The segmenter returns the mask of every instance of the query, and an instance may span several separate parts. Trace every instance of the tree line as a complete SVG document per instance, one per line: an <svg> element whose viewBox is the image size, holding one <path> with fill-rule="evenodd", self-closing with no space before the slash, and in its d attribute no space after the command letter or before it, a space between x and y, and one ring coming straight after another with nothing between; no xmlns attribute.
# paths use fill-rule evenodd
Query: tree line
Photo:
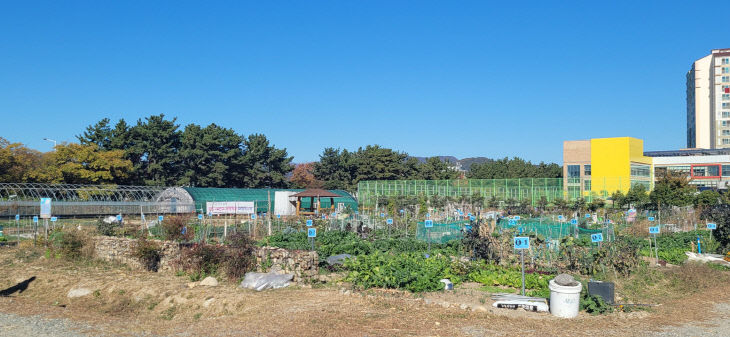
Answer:
<svg viewBox="0 0 730 337"><path fill-rule="evenodd" d="M53 151L43 153L0 137L0 182L19 182L169 186L272 188L316 188L356 190L358 182L364 180L390 180L413 179L425 180L471 178L560 177L563 170L557 164L533 163L519 158L506 158L472 166L468 172L455 170L452 164L435 157L428 158L423 162L405 153L375 145L369 145L353 151L328 147L319 155L319 161L295 165L286 148L277 148L262 134L241 135L232 129L213 124L206 126L191 124L181 127L174 118L170 119L161 114L147 117L129 125L123 118L114 123L106 118L86 127L76 138L77 142L57 144Z"/></svg>

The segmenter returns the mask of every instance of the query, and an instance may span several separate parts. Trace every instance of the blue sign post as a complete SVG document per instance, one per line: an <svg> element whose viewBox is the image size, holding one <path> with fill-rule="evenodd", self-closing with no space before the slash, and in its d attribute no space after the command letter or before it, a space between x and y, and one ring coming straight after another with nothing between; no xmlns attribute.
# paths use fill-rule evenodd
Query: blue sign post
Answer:
<svg viewBox="0 0 730 337"><path fill-rule="evenodd" d="M716 224L714 223L707 223L707 229L711 230L715 230L716 228Z"/></svg>
<svg viewBox="0 0 730 337"><path fill-rule="evenodd" d="M38 223L39 219L38 216L33 216L33 223Z"/></svg>
<svg viewBox="0 0 730 337"><path fill-rule="evenodd" d="M653 235L654 239L655 257L656 255L657 262L657 264L659 260L658 255L658 251L657 234L661 233L660 232L660 226L659 225L655 226L649 227L649 233ZM651 237L650 239L650 244L651 242Z"/></svg>
<svg viewBox="0 0 730 337"><path fill-rule="evenodd" d="M603 241L603 237L602 233L594 233L596 234L591 234L591 241L595 243L601 242Z"/></svg>
<svg viewBox="0 0 730 337"><path fill-rule="evenodd" d="M306 220L306 225L307 227L311 227L313 225L313 221L311 219L307 219L309 220Z"/></svg>
<svg viewBox="0 0 730 337"><path fill-rule="evenodd" d="M386 222L388 225L392 225L393 224L393 220L392 218L388 218L386 221Z"/></svg>
<svg viewBox="0 0 730 337"><path fill-rule="evenodd" d="M198 214L198 220L203 220L203 214Z"/></svg>
<svg viewBox="0 0 730 337"><path fill-rule="evenodd" d="M164 216L163 215L159 215L158 217L158 221L161 222L164 220ZM200 217L199 218L200 220Z"/></svg>
<svg viewBox="0 0 730 337"><path fill-rule="evenodd" d="M57 217L51 217L50 220L52 222L56 222L57 221Z"/></svg>
<svg viewBox="0 0 730 337"><path fill-rule="evenodd" d="M430 228L434 227L433 226L433 220L425 220L424 223L424 227L426 230L426 237L428 244L428 256L430 256L431 243L430 232Z"/></svg>
<svg viewBox="0 0 730 337"><path fill-rule="evenodd" d="M307 235L309 239L311 242L311 250L314 251L314 242L316 235L316 228L309 228L307 232Z"/></svg>
<svg viewBox="0 0 730 337"><path fill-rule="evenodd" d="M529 237L514 237L514 249L520 249L521 265L522 288L522 295L525 296L525 287L524 264L524 250L529 249L530 243Z"/></svg>
<svg viewBox="0 0 730 337"><path fill-rule="evenodd" d="M652 222L656 220L655 219L653 216L649 216L651 217L648 217L648 221Z"/></svg>

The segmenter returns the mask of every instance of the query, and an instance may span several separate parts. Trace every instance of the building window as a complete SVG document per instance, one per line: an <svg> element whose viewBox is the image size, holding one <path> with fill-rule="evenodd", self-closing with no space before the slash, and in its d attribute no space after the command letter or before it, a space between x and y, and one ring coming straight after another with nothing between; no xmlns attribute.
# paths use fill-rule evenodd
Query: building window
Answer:
<svg viewBox="0 0 730 337"><path fill-rule="evenodd" d="M692 177L716 177L720 176L720 165L716 164L710 164L708 165L694 166L692 169Z"/></svg>
<svg viewBox="0 0 730 337"><path fill-rule="evenodd" d="M725 109L730 109L730 103L722 103L722 108Z"/></svg>
<svg viewBox="0 0 730 337"><path fill-rule="evenodd" d="M730 58L722 58L722 64L725 65L730 64Z"/></svg>
<svg viewBox="0 0 730 337"><path fill-rule="evenodd" d="M575 178L580 177L580 165L568 165L567 170L568 168L568 177L571 178Z"/></svg>
<svg viewBox="0 0 730 337"><path fill-rule="evenodd" d="M721 135L726 136L730 136L730 130L722 130L722 131Z"/></svg>
<svg viewBox="0 0 730 337"><path fill-rule="evenodd" d="M722 76L722 82L725 83L730 82L730 76Z"/></svg>
<svg viewBox="0 0 730 337"><path fill-rule="evenodd" d="M650 167L649 165L641 164L631 164L631 176L634 177L650 177Z"/></svg>
<svg viewBox="0 0 730 337"><path fill-rule="evenodd" d="M722 144L725 145L730 145L730 139L724 138L722 140Z"/></svg>
<svg viewBox="0 0 730 337"><path fill-rule="evenodd" d="M584 165L584 175L586 176L590 176L591 174L591 166L590 164L588 165Z"/></svg>
<svg viewBox="0 0 730 337"><path fill-rule="evenodd" d="M722 69L722 73L726 74L729 73L730 73L730 67L723 67Z"/></svg>
<svg viewBox="0 0 730 337"><path fill-rule="evenodd" d="M722 111L722 118L729 118L730 116L730 111Z"/></svg>
<svg viewBox="0 0 730 337"><path fill-rule="evenodd" d="M727 127L728 125L728 121L723 121L725 120L721 121L721 126L723 127Z"/></svg>
<svg viewBox="0 0 730 337"><path fill-rule="evenodd" d="M730 176L730 165L722 165L722 175L723 177L727 177Z"/></svg>
<svg viewBox="0 0 730 337"><path fill-rule="evenodd" d="M591 189L591 181L590 179L586 179L585 181L584 179L584 191L590 191Z"/></svg>
<svg viewBox="0 0 730 337"><path fill-rule="evenodd" d="M730 100L730 94L722 94L722 100Z"/></svg>

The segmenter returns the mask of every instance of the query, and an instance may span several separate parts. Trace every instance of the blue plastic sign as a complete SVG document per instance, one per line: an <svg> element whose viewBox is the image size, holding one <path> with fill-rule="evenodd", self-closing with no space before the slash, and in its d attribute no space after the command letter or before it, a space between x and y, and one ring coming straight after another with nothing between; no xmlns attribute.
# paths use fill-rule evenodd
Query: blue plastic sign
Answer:
<svg viewBox="0 0 730 337"><path fill-rule="evenodd" d="M20 220L20 215L18 214L15 215L15 219L16 221Z"/></svg>
<svg viewBox="0 0 730 337"><path fill-rule="evenodd" d="M586 213L584 217L586 218L590 218L591 216L591 215L587 213L587 215Z"/></svg>
<svg viewBox="0 0 730 337"><path fill-rule="evenodd" d="M324 220L326 219L326 215L324 214L323 213L321 218Z"/></svg>
<svg viewBox="0 0 730 337"><path fill-rule="evenodd" d="M470 220L473 221L475 221L476 218L474 216L470 216Z"/></svg>
<svg viewBox="0 0 730 337"><path fill-rule="evenodd" d="M256 214L251 214L251 219L254 220L256 219Z"/></svg>
<svg viewBox="0 0 730 337"><path fill-rule="evenodd" d="M158 217L158 221L163 221L164 220L164 216L163 215L159 215Z"/></svg>
<svg viewBox="0 0 730 337"><path fill-rule="evenodd" d="M529 243L530 245L529 237L515 237L514 240L514 249L529 249Z"/></svg>
<svg viewBox="0 0 730 337"><path fill-rule="evenodd" d="M424 226L425 228L429 228L433 227L433 221L431 220L425 220Z"/></svg>
<svg viewBox="0 0 730 337"><path fill-rule="evenodd" d="M707 229L711 230L715 230L716 228L716 224L714 223L707 223Z"/></svg>
<svg viewBox="0 0 730 337"><path fill-rule="evenodd" d="M655 218L651 216L649 218L648 216L648 221L652 221L651 222L655 221Z"/></svg>
<svg viewBox="0 0 730 337"><path fill-rule="evenodd" d="M53 222L56 222L57 221L57 217L52 217L49 219Z"/></svg>
<svg viewBox="0 0 730 337"><path fill-rule="evenodd" d="M308 237L311 238L317 237L316 236L316 228L309 228L307 234L308 232Z"/></svg>
<svg viewBox="0 0 730 337"><path fill-rule="evenodd" d="M393 220L392 218L388 218L386 221L386 222L388 225L392 225L393 224Z"/></svg>
<svg viewBox="0 0 730 337"><path fill-rule="evenodd" d="M33 222L36 223L38 223L38 216L34 216L33 218Z"/></svg>
<svg viewBox="0 0 730 337"><path fill-rule="evenodd" d="M308 220L306 220L306 226L308 226L308 227L313 225L313 221L310 219Z"/></svg>
<svg viewBox="0 0 730 337"><path fill-rule="evenodd" d="M119 214L116 216L116 220L120 222L123 220L121 219L123 219L121 214Z"/></svg>
<svg viewBox="0 0 730 337"><path fill-rule="evenodd" d="M430 213L426 213L426 218L430 218Z"/></svg>
<svg viewBox="0 0 730 337"><path fill-rule="evenodd" d="M520 216L514 216L514 220L520 220L521 219Z"/></svg>
<svg viewBox="0 0 730 337"><path fill-rule="evenodd" d="M459 215L462 215L462 217L464 213L462 212L464 211L459 210L458 214L459 212Z"/></svg>
<svg viewBox="0 0 730 337"><path fill-rule="evenodd" d="M651 226L653 227L649 227L649 233L652 234L659 234L660 232L660 227L658 226Z"/></svg>
<svg viewBox="0 0 730 337"><path fill-rule="evenodd" d="M281 216L280 214L279 214L277 214L277 218L279 218L280 220Z"/></svg>
<svg viewBox="0 0 730 337"><path fill-rule="evenodd" d="M385 217L385 213L380 213L381 218L382 217Z"/></svg>
<svg viewBox="0 0 730 337"><path fill-rule="evenodd" d="M198 214L198 220L202 220L203 219L203 215L202 214Z"/></svg>
<svg viewBox="0 0 730 337"><path fill-rule="evenodd" d="M516 225L516 221L514 220L509 220L509 225L512 226Z"/></svg>
<svg viewBox="0 0 730 337"><path fill-rule="evenodd" d="M405 211L406 210L402 209L401 208L400 213L404 213Z"/></svg>
<svg viewBox="0 0 730 337"><path fill-rule="evenodd" d="M210 217L213 215L212 212L208 212L207 214L209 218Z"/></svg>
<svg viewBox="0 0 730 337"><path fill-rule="evenodd" d="M571 224L576 225L578 223L577 219L571 219Z"/></svg>
<svg viewBox="0 0 730 337"><path fill-rule="evenodd" d="M591 241L594 242L602 242L603 240L603 238L602 233L594 233L596 234L591 234Z"/></svg>

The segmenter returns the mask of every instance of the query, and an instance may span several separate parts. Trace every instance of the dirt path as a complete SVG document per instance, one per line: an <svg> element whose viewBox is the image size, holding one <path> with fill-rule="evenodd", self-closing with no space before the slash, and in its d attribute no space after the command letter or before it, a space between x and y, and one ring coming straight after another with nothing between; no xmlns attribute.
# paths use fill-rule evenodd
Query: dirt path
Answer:
<svg viewBox="0 0 730 337"><path fill-rule="evenodd" d="M728 336L730 333L730 303L718 303L713 305L712 310L707 312L709 318L705 320L690 322L677 326L667 328L653 335L659 337L684 336L709 337L712 336Z"/></svg>
<svg viewBox="0 0 730 337"><path fill-rule="evenodd" d="M0 298L0 313L11 313L0 315L0 335L9 332L8 336L41 335L47 331L58 332L60 336L91 335L163 335L216 336L239 335L262 336L477 336L489 335L501 336L607 336L611 335L640 336L655 333L659 336L692 335L706 324L724 323L730 304L715 305L715 303L730 303L730 284L695 294L687 299L668 302L650 312L617 313L601 316L582 315L572 320L558 319L548 314L496 311L486 306L486 310L475 311L460 308L453 298L437 296L440 301L425 301L430 298L389 291L355 292L342 290L340 286L327 286L314 289L296 286L272 291L257 292L240 289L234 284L223 282L219 287L204 287L190 283L189 279L171 274L139 272L105 264L73 264L61 260L41 258L30 262L12 262L12 253L0 250L0 262L5 261L3 271L0 275L0 289L6 289L34 277L23 292ZM92 293L83 297L70 299L66 296L69 290L81 287L89 289ZM451 301L451 305L445 305L440 300Z"/></svg>

